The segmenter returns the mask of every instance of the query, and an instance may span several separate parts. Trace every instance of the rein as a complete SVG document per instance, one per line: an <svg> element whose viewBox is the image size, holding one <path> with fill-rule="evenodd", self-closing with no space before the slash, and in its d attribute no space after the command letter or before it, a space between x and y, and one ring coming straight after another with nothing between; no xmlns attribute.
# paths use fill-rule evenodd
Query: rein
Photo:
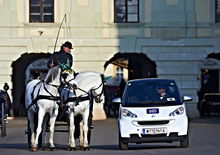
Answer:
<svg viewBox="0 0 220 155"><path fill-rule="evenodd" d="M52 86L58 89L60 86L61 85L54 85L50 84L47 82L43 80L40 81L35 85L33 90L31 94L32 98L32 103L28 106L27 111L31 106L36 105L37 101L42 99L46 99L50 100L57 101L61 98L57 96L55 96L49 92L49 90L47 89L45 84ZM36 98L33 99L34 92L36 88L36 86L39 84L43 84L43 87L45 90L50 96L44 95L39 95L40 91L40 88L39 88Z"/></svg>

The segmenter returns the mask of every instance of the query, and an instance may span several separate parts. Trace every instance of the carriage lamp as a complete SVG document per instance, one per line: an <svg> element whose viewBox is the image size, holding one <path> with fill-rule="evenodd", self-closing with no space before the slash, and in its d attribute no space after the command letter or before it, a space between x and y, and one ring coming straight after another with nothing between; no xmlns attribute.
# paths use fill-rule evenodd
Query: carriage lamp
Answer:
<svg viewBox="0 0 220 155"><path fill-rule="evenodd" d="M9 89L8 83L4 83L3 89L6 91Z"/></svg>
<svg viewBox="0 0 220 155"><path fill-rule="evenodd" d="M180 115L184 113L184 106L183 108L182 106L178 108L169 114L169 116L171 116Z"/></svg>
<svg viewBox="0 0 220 155"><path fill-rule="evenodd" d="M126 109L123 109L122 111L122 115L126 117L137 118L137 115Z"/></svg>

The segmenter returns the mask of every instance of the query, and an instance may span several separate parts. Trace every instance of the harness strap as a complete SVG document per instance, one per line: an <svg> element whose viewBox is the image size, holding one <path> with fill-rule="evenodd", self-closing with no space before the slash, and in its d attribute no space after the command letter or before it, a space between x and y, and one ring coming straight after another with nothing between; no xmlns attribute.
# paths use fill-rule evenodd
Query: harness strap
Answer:
<svg viewBox="0 0 220 155"><path fill-rule="evenodd" d="M45 85L45 83L43 83L44 88L48 94L49 94L53 97L57 97L55 96L49 92ZM52 85L51 84L51 86L52 86Z"/></svg>
<svg viewBox="0 0 220 155"><path fill-rule="evenodd" d="M51 96L39 95L34 99L33 99L31 104L28 106L27 111L31 106L36 105L37 101L41 99L46 99L56 101L60 99L60 97Z"/></svg>
<svg viewBox="0 0 220 155"><path fill-rule="evenodd" d="M37 86L38 85L42 82L40 80L34 87L32 92L31 95L32 101L34 97L34 92ZM40 88L38 91L38 95L39 93Z"/></svg>
<svg viewBox="0 0 220 155"><path fill-rule="evenodd" d="M59 88L60 85L54 85L47 82L43 80L41 82L45 83L56 88Z"/></svg>
<svg viewBox="0 0 220 155"><path fill-rule="evenodd" d="M77 97L69 97L66 101L65 99L64 104L67 104L69 102L80 102L85 101L90 99L90 97L88 96L81 96Z"/></svg>

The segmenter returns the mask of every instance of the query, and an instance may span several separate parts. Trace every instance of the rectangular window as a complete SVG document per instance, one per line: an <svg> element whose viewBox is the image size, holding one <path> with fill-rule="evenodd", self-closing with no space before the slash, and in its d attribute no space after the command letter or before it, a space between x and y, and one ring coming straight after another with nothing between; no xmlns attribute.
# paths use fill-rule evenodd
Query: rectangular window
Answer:
<svg viewBox="0 0 220 155"><path fill-rule="evenodd" d="M215 0L215 9L216 7L215 12L215 21L216 23L220 23L220 0Z"/></svg>
<svg viewBox="0 0 220 155"><path fill-rule="evenodd" d="M54 0L30 0L29 3L30 3L29 8L30 11L29 15L29 19L31 23L49 23L54 22Z"/></svg>
<svg viewBox="0 0 220 155"><path fill-rule="evenodd" d="M114 22L117 23L138 23L139 21L139 0L114 0Z"/></svg>
<svg viewBox="0 0 220 155"><path fill-rule="evenodd" d="M116 82L119 83L120 83L123 78L124 78L124 74L123 69L122 67L118 67L117 65L116 70Z"/></svg>

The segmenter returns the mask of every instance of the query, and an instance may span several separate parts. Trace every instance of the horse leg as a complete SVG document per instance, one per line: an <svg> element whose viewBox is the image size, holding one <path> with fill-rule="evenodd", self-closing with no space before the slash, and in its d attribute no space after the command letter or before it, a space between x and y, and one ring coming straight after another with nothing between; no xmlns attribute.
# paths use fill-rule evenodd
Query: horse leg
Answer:
<svg viewBox="0 0 220 155"><path fill-rule="evenodd" d="M83 149L84 147L83 143L84 145L83 140L84 142L83 128L83 121L82 121L79 123L80 127L80 133L79 137L80 149Z"/></svg>
<svg viewBox="0 0 220 155"><path fill-rule="evenodd" d="M31 146L33 146L35 138L34 127L35 129L34 122L34 113L30 111L28 111L28 116L29 124L31 135Z"/></svg>
<svg viewBox="0 0 220 155"><path fill-rule="evenodd" d="M69 133L68 146L68 150L70 151L73 150L71 149L76 150L75 142L74 135L75 130L74 119L74 113L71 111L70 110L68 114L69 116L69 124L68 122L69 128Z"/></svg>
<svg viewBox="0 0 220 155"><path fill-rule="evenodd" d="M54 141L54 131L55 123L58 113L58 108L57 108L50 114L50 118L49 125L50 125L49 132L49 137L50 149L52 152L55 148Z"/></svg>
<svg viewBox="0 0 220 155"><path fill-rule="evenodd" d="M47 149L46 142L46 132L47 126L48 114L46 114L43 120L42 133L42 149L45 150Z"/></svg>
<svg viewBox="0 0 220 155"><path fill-rule="evenodd" d="M89 149L88 140L88 123L89 111L89 107L85 112L83 116L83 122L82 120L83 124L82 127L83 125L83 135L82 133L83 137L83 146L84 150Z"/></svg>
<svg viewBox="0 0 220 155"><path fill-rule="evenodd" d="M32 147L32 151L37 151L38 150L37 146L38 148L38 142L39 136L42 130L42 125L45 114L45 111L43 109L39 109L38 114L38 124L36 132L36 137L34 143Z"/></svg>

